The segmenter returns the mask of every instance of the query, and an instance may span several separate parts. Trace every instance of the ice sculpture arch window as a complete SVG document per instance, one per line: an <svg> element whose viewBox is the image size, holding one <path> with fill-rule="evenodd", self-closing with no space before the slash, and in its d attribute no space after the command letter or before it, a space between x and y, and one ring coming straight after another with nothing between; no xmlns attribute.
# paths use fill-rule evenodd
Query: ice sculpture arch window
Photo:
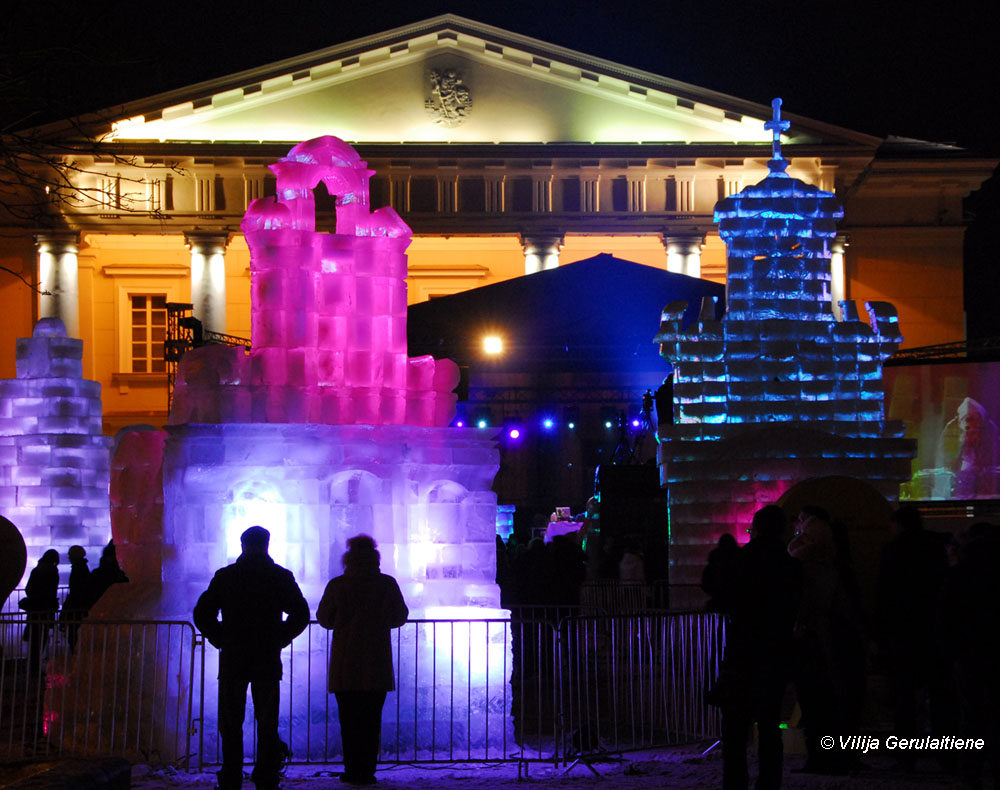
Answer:
<svg viewBox="0 0 1000 790"><path fill-rule="evenodd" d="M282 494L274 484L258 480L242 482L233 487L231 501L222 508L222 525L226 542L226 559L232 561L241 554L240 536L248 527L259 525L270 531L269 555L280 565L289 565L287 540L289 529L289 511L293 509L290 505L286 505Z"/></svg>
<svg viewBox="0 0 1000 790"><path fill-rule="evenodd" d="M424 533L427 540L432 543L461 544L464 531L464 503L468 495L468 490L458 482L441 480L433 482L429 485L421 498L426 520Z"/></svg>
<svg viewBox="0 0 1000 790"><path fill-rule="evenodd" d="M337 473L330 480L330 512L331 542L329 550L329 564L331 569L340 569L342 555L346 549L346 539L360 533L373 536L377 542L385 542L385 530L391 531L392 524L381 525L385 528L380 531L375 521L375 507L383 498L382 494L383 482L374 474L364 470L355 469Z"/></svg>
<svg viewBox="0 0 1000 790"><path fill-rule="evenodd" d="M313 191L315 206L315 231L323 233L335 233L337 225L336 195L328 190L324 181L320 181Z"/></svg>

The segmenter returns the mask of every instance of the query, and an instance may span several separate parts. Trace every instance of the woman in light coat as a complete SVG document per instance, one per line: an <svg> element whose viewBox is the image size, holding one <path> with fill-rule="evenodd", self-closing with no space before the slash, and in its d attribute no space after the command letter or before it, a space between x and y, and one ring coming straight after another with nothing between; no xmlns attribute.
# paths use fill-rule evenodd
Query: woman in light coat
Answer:
<svg viewBox="0 0 1000 790"><path fill-rule="evenodd" d="M343 557L344 574L333 579L328 583L317 611L317 619L322 626L333 630L328 690L336 695L342 739L345 769L341 781L361 785L374 783L379 748L381 713L387 692L394 689L390 630L406 623L408 610L395 579L379 571L380 557L374 539L364 534L348 539L348 550Z"/></svg>

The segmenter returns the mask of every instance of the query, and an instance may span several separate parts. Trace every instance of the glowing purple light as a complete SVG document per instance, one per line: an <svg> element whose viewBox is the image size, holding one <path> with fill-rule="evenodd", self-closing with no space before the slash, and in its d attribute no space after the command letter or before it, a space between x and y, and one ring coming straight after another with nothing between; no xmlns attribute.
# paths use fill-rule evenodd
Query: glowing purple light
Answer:
<svg viewBox="0 0 1000 790"><path fill-rule="evenodd" d="M520 436L520 431L516 428L511 428L508 434L510 439L517 440Z"/></svg>

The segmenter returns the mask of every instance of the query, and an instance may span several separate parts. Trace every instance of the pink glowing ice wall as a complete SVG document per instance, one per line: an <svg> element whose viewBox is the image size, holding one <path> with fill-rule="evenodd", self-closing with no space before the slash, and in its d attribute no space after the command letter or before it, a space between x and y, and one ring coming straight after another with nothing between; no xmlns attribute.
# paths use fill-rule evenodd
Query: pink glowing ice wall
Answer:
<svg viewBox="0 0 1000 790"><path fill-rule="evenodd" d="M44 317L36 324L31 338L17 339L15 379L0 380L0 511L19 528L27 545L29 570L47 548L56 548L65 564L67 548L75 544L84 546L94 568L111 533L108 505L109 467L109 439L102 434L102 411L100 383L82 378L82 340L67 337L62 320Z"/></svg>
<svg viewBox="0 0 1000 790"><path fill-rule="evenodd" d="M368 182L373 173L347 143L328 135L299 144L270 169L276 174L278 197L254 200L241 224L252 254L252 351L247 359L238 351L216 351L227 359L227 381L180 380L170 421L172 425L191 421L446 426L454 417L459 368L450 360L406 356L406 251L412 233L392 208L368 209ZM314 190L321 183L336 200L336 233L317 232Z"/></svg>

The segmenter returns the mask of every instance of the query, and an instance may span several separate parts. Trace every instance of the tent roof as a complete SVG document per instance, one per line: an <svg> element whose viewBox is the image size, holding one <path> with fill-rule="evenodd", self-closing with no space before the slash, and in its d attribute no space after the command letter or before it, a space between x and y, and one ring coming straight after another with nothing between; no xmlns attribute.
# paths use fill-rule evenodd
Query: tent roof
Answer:
<svg viewBox="0 0 1000 790"><path fill-rule="evenodd" d="M505 348L502 356L489 362L491 369L509 372L543 369L551 371L602 370L669 370L669 364L660 358L653 338L658 331L661 311L671 301L688 300L685 323L696 320L704 296L716 297L718 315L724 309L725 287L718 284L601 254L596 257L410 306L408 313L409 354L451 358L463 365L482 362L482 338L490 333L502 336Z"/></svg>

